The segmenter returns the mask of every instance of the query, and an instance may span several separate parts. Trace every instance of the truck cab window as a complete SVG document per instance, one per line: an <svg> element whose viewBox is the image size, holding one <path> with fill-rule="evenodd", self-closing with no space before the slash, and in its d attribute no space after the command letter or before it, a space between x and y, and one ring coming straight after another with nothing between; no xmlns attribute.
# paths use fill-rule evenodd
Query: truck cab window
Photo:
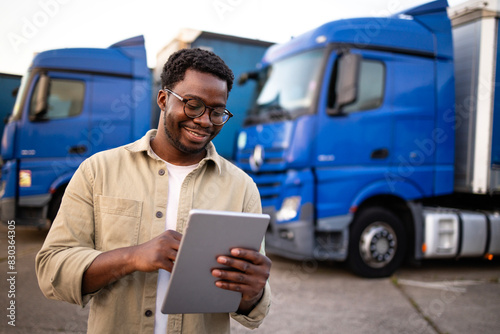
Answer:
<svg viewBox="0 0 500 334"><path fill-rule="evenodd" d="M311 51L298 54L278 61L264 70L260 75L257 88L258 97L252 110L250 110L249 116L259 117L261 121L264 119L290 119L307 112L313 103L316 90L320 77L322 60L324 52L324 49L316 49Z"/></svg>
<svg viewBox="0 0 500 334"><path fill-rule="evenodd" d="M358 84L358 88L357 99L352 103L347 105L342 108L342 113L349 113L359 111L375 109L382 105L384 95L385 77L385 67L382 62L378 61L364 59L361 60ZM335 104L335 88L336 80L330 89L330 96L328 100L328 108L334 108ZM334 75L336 77L335 72Z"/></svg>
<svg viewBox="0 0 500 334"><path fill-rule="evenodd" d="M62 79L50 78L46 104L46 109L40 114L36 115L36 111L37 97L40 89L41 81L38 82L31 98L30 107L30 119L41 119L45 120L66 118L79 115L82 111L85 87L83 82L79 81Z"/></svg>

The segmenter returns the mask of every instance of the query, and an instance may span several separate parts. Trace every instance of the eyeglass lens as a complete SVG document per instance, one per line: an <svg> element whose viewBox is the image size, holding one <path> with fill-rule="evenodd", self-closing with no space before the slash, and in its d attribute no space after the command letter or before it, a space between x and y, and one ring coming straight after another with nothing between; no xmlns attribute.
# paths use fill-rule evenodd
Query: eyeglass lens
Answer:
<svg viewBox="0 0 500 334"><path fill-rule="evenodd" d="M206 105L201 101L192 99L186 102L185 107L185 112L187 116L192 118L196 118L202 115L205 111ZM215 125L219 125L224 123L228 120L229 116L224 108L215 108L209 113L210 117L210 121Z"/></svg>

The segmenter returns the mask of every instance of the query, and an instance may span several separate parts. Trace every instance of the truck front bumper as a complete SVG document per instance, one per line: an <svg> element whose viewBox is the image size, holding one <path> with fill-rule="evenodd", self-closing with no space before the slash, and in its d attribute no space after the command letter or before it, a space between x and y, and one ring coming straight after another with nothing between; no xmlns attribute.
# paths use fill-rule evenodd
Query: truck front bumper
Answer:
<svg viewBox="0 0 500 334"><path fill-rule="evenodd" d="M46 195L27 196L19 199L19 207L16 209L16 200L14 197L4 198L0 199L0 219L5 225L10 221L15 221L16 225L20 225L41 227L45 227L48 222L47 215L48 205L52 196L48 194Z"/></svg>
<svg viewBox="0 0 500 334"><path fill-rule="evenodd" d="M270 253L297 260L306 260L314 257L313 251L314 249L314 237L313 233L314 229L310 221L296 221L292 223L276 224L276 220L272 218L266 235L266 251Z"/></svg>
<svg viewBox="0 0 500 334"><path fill-rule="evenodd" d="M297 260L309 260L313 259L318 261L331 260L344 261L347 256L348 222L335 229L331 226L322 226L319 230L314 221L312 204L306 204L302 208L299 220L283 223L279 223L276 218L276 210L272 207L267 207L263 208L263 212L271 215L271 220L266 235L266 251L270 253ZM344 220L347 222L352 218L349 214Z"/></svg>
<svg viewBox="0 0 500 334"><path fill-rule="evenodd" d="M15 198L2 198L0 201L0 219L4 224L8 224L6 223L11 220L15 220L15 213L16 203Z"/></svg>

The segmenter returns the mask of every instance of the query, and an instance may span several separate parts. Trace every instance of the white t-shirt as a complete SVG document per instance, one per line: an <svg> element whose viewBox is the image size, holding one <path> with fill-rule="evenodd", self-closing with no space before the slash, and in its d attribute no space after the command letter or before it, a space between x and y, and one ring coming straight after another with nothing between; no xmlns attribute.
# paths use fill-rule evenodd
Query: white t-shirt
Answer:
<svg viewBox="0 0 500 334"><path fill-rule="evenodd" d="M198 166L198 164L189 166L178 166L165 162L168 173L168 198L166 214L166 230L175 230L176 228L180 192L182 184L186 176ZM170 272L169 272L160 268L158 277L155 319L155 334L162 334L166 333L168 315L161 313L161 309L170 278Z"/></svg>

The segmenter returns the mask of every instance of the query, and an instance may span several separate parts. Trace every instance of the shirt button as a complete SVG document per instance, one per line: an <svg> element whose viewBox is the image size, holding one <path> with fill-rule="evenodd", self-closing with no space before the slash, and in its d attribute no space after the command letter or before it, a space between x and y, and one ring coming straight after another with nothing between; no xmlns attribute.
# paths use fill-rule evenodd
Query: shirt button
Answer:
<svg viewBox="0 0 500 334"><path fill-rule="evenodd" d="M154 313L150 310L146 310L145 312L145 316L147 317L151 317L153 314Z"/></svg>
<svg viewBox="0 0 500 334"><path fill-rule="evenodd" d="M160 169L158 172L159 175L162 176L165 174L165 170L164 169Z"/></svg>
<svg viewBox="0 0 500 334"><path fill-rule="evenodd" d="M163 217L163 213L161 211L157 211L156 213L156 217L158 218L162 218Z"/></svg>

